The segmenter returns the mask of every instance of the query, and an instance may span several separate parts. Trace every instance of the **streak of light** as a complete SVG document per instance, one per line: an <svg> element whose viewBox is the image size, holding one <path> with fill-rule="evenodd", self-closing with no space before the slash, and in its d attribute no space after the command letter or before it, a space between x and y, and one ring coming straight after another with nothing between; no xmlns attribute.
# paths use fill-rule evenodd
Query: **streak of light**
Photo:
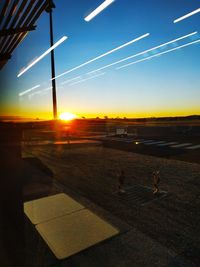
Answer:
<svg viewBox="0 0 200 267"><path fill-rule="evenodd" d="M38 88L39 87L41 86L39 85L37 85L35 86L20 93L19 92L19 96L22 96Z"/></svg>
<svg viewBox="0 0 200 267"><path fill-rule="evenodd" d="M19 77L32 67L43 58L49 53L63 42L69 37L66 36L64 36L51 47L47 50L40 56L25 68L20 72L18 72L20 73L16 76Z"/></svg>
<svg viewBox="0 0 200 267"><path fill-rule="evenodd" d="M186 47L200 42L200 39L197 40L189 43L187 43L185 44L172 49L170 49L166 51L162 52L152 56L150 56L146 58L136 61L129 63L125 65L123 65L115 69L121 69L131 65L136 64L143 61L153 59L151 58L157 57L170 52Z"/></svg>
<svg viewBox="0 0 200 267"><path fill-rule="evenodd" d="M175 23L179 22L187 18L200 12L200 8L197 9L185 15L178 18L173 21Z"/></svg>
<svg viewBox="0 0 200 267"><path fill-rule="evenodd" d="M47 91L52 90L52 87L48 87L48 88L43 89L30 94L31 97L35 95L43 94L43 93Z"/></svg>
<svg viewBox="0 0 200 267"><path fill-rule="evenodd" d="M100 13L111 4L116 0L105 0L104 2L93 11L86 17L83 19L88 22L91 20Z"/></svg>
<svg viewBox="0 0 200 267"><path fill-rule="evenodd" d="M73 85L87 81L91 79L93 79L103 75L105 75L105 73L102 73L95 75L85 79L83 79L80 81L79 81L69 84L69 86L73 86Z"/></svg>
<svg viewBox="0 0 200 267"><path fill-rule="evenodd" d="M113 63L107 65L102 67L89 72L86 74L91 74L95 72L99 71L112 66L120 63L125 61L136 57L147 53L148 52L149 52L162 47L181 40L196 34L199 32L196 31L191 33L180 37L172 40L168 42L162 44L149 49L133 55L122 59Z"/></svg>
<svg viewBox="0 0 200 267"><path fill-rule="evenodd" d="M150 35L151 34L147 33L130 41L109 51L94 58L73 68L69 70L68 70L61 74L52 78L52 80L56 79L73 71L78 69L95 61L110 54L127 46L144 38Z"/></svg>
<svg viewBox="0 0 200 267"><path fill-rule="evenodd" d="M67 80L61 83L62 85L67 83L71 83L69 82L79 79L81 79L81 76L77 76L77 77L70 79Z"/></svg>

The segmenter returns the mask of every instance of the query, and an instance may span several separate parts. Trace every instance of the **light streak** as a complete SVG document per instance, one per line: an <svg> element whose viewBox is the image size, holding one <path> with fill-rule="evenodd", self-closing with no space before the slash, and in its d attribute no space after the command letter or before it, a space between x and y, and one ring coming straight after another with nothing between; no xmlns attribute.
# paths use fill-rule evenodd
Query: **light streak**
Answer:
<svg viewBox="0 0 200 267"><path fill-rule="evenodd" d="M51 90L52 88L53 87L50 87L43 89L30 94L31 97L35 95L42 94L47 91Z"/></svg>
<svg viewBox="0 0 200 267"><path fill-rule="evenodd" d="M115 69L121 69L131 65L136 64L143 61L151 59L155 57L157 57L170 52L186 47L196 43L199 43L200 41L200 39L197 40L189 43L187 43L185 44L172 49L170 49L166 51L162 52L152 56L150 56L146 58L136 61L129 63L125 65L123 65Z"/></svg>
<svg viewBox="0 0 200 267"><path fill-rule="evenodd" d="M179 22L187 18L200 12L200 8L197 9L185 15L178 18L173 21L175 23Z"/></svg>
<svg viewBox="0 0 200 267"><path fill-rule="evenodd" d="M77 77L70 79L67 80L61 83L62 85L67 83L71 83L69 82L79 79L81 79L81 76L77 76Z"/></svg>
<svg viewBox="0 0 200 267"><path fill-rule="evenodd" d="M41 86L39 85L37 85L35 86L20 93L19 92L19 96L22 96L38 88L39 87Z"/></svg>
<svg viewBox="0 0 200 267"><path fill-rule="evenodd" d="M116 0L105 0L104 2L93 11L86 17L83 19L88 22L91 20L100 13L111 4Z"/></svg>
<svg viewBox="0 0 200 267"><path fill-rule="evenodd" d="M53 80L69 73L80 68L93 62L114 52L123 48L127 46L144 38L150 35L151 34L147 33L130 41L109 51L94 58L86 62L71 69L66 71L63 73L57 76L51 79Z"/></svg>
<svg viewBox="0 0 200 267"><path fill-rule="evenodd" d="M43 58L54 49L67 39L67 36L64 36L51 47L40 56L25 68L20 72L18 72L20 73L16 76L19 77L32 67Z"/></svg>
<svg viewBox="0 0 200 267"><path fill-rule="evenodd" d="M199 32L196 31L191 33L180 37L172 40L168 42L162 44L149 49L133 55L122 59L113 63L107 65L102 67L89 72L86 74L91 74L95 72L99 71L112 66L120 63L125 61L136 57L147 53L154 50L170 44L181 40L196 34Z"/></svg>
<svg viewBox="0 0 200 267"><path fill-rule="evenodd" d="M102 73L95 75L91 77L84 79L83 79L80 81L75 82L71 84L69 84L69 86L73 86L73 85L87 81L91 79L96 78L100 76L105 75L105 73Z"/></svg>

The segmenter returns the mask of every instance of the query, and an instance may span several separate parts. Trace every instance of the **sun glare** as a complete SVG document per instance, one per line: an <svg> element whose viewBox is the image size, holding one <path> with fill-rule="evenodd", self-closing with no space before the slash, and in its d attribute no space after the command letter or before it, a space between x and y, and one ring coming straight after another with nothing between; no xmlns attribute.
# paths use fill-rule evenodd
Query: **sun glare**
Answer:
<svg viewBox="0 0 200 267"><path fill-rule="evenodd" d="M65 113L61 113L59 116L59 119L65 121L70 121L78 117L77 116L77 115L74 114L69 112L63 112Z"/></svg>

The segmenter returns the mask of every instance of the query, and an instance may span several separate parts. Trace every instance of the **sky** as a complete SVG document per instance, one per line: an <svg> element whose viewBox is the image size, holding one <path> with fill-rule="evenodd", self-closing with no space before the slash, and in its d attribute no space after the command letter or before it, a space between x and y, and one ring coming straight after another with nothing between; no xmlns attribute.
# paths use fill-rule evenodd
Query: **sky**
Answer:
<svg viewBox="0 0 200 267"><path fill-rule="evenodd" d="M182 116L200 114L200 42L156 57L133 64L123 68L118 67L128 64L200 39L200 13L174 24L174 20L200 7L200 0L150 0L116 0L101 13L88 23L83 19L105 0L54 0L56 7L53 11L54 43L64 36L69 38L55 49L55 60L56 76L145 34L150 33L147 37L140 40L56 79L58 114L65 112L70 112L82 117L90 118L107 116L112 118L119 117L135 118L143 117ZM44 58L18 78L17 74L31 62L49 48L49 16L45 11L38 20L36 30L31 32L27 36L14 52L11 59L0 72L1 85L0 100L0 115L12 115L32 118L49 119L53 118L52 104L50 54ZM87 73L107 65L151 48L197 31L198 33L179 41L120 63L90 74ZM37 86L37 88L22 96L18 94Z"/></svg>

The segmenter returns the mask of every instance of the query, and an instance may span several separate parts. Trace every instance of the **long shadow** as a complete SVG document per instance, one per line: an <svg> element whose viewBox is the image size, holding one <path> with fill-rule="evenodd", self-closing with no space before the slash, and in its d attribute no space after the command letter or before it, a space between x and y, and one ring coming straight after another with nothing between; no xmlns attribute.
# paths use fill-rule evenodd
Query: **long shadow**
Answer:
<svg viewBox="0 0 200 267"><path fill-rule="evenodd" d="M53 173L39 158L35 157L26 157L28 158L24 158L23 160L28 163L34 167L35 167L39 170L51 177L53 177Z"/></svg>

